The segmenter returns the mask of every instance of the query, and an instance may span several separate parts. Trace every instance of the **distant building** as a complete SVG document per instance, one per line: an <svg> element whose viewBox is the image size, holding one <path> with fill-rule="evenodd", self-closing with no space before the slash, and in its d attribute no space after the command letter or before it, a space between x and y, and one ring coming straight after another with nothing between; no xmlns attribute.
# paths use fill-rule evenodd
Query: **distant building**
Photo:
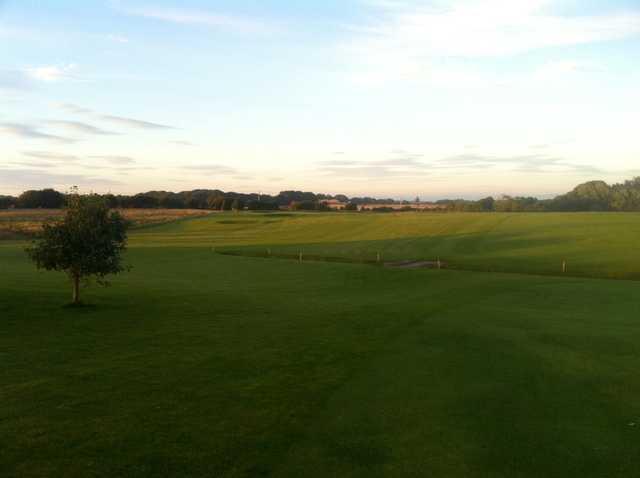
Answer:
<svg viewBox="0 0 640 478"><path fill-rule="evenodd" d="M339 210L343 208L348 204L335 199L331 199L329 200L322 200L321 203L324 204L331 209Z"/></svg>
<svg viewBox="0 0 640 478"><path fill-rule="evenodd" d="M359 204L358 207L359 210L365 209L369 210L377 208L384 208L388 209L399 210L407 208L418 210L434 210L445 209L445 206L438 204L422 202L408 202L406 201L402 203L375 203Z"/></svg>

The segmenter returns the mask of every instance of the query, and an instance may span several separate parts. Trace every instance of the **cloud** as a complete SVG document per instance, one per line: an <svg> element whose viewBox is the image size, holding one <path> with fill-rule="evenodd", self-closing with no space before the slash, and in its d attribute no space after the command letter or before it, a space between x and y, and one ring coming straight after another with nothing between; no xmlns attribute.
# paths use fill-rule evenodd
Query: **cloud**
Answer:
<svg viewBox="0 0 640 478"><path fill-rule="evenodd" d="M114 42L124 44L129 43L129 39L125 36L117 34L109 34L108 36L107 34L107 39Z"/></svg>
<svg viewBox="0 0 640 478"><path fill-rule="evenodd" d="M175 129L174 127L156 123L145 121L124 117L108 115L101 115L100 118L105 121L107 121L120 126L131 128L143 129L156 130L160 130Z"/></svg>
<svg viewBox="0 0 640 478"><path fill-rule="evenodd" d="M17 70L0 70L0 89L19 90L23 91L31 89L33 86L33 84L29 77L23 71Z"/></svg>
<svg viewBox="0 0 640 478"><path fill-rule="evenodd" d="M76 133L96 135L117 135L120 133L111 132L94 126L86 123L75 121L52 120L44 122L49 125L61 127L68 130Z"/></svg>
<svg viewBox="0 0 640 478"><path fill-rule="evenodd" d="M71 113L76 114L91 114L92 110L70 103L61 103L63 104L59 104L59 107L64 110Z"/></svg>
<svg viewBox="0 0 640 478"><path fill-rule="evenodd" d="M271 32L274 30L273 26L259 20L247 17L200 10L154 7L145 7L143 8L119 8L119 10L126 14L173 23L187 25L198 25L231 32L245 34L262 34Z"/></svg>
<svg viewBox="0 0 640 478"><path fill-rule="evenodd" d="M12 165L25 166L29 168L44 169L50 169L52 165L48 162L34 161L14 161L10 163Z"/></svg>
<svg viewBox="0 0 640 478"><path fill-rule="evenodd" d="M21 153L25 156L45 161L50 167L52 163L58 163L75 162L80 161L80 157L73 155L48 151L24 151ZM136 162L133 158L127 156L109 155L94 155L87 158L105 161L117 165L129 165ZM91 167L95 167L93 164Z"/></svg>
<svg viewBox="0 0 640 478"><path fill-rule="evenodd" d="M70 113L80 115L89 115L96 119L108 122L121 127L130 128L152 130L166 130L177 129L172 126L141 120L127 117L112 115L99 114L88 108L71 103L61 103L57 106L63 110ZM72 121L61 121L57 122L60 126L66 126L70 128L75 128L81 132L92 134L117 134L119 133L108 132L82 122ZM187 142L175 142L185 145L187 145Z"/></svg>
<svg viewBox="0 0 640 478"><path fill-rule="evenodd" d="M192 171L196 171L205 173L209 174L226 175L236 175L240 172L234 168L227 166L219 164L202 164L198 165L188 165L183 167L183 169Z"/></svg>
<svg viewBox="0 0 640 478"><path fill-rule="evenodd" d="M23 151L22 155L42 160L57 162L75 162L79 160L77 156L46 151Z"/></svg>
<svg viewBox="0 0 640 478"><path fill-rule="evenodd" d="M35 80L47 82L54 82L66 79L74 79L72 73L76 68L76 64L69 64L65 65L51 65L32 68L28 68L25 70L29 77Z"/></svg>
<svg viewBox="0 0 640 478"><path fill-rule="evenodd" d="M417 160L416 157L422 155L415 155L402 151L394 151L394 157L388 159L367 161L339 160L331 160L318 162L320 172L326 175L330 175L339 176L345 178L362 178L409 177L424 176L430 174L429 170L430 165ZM397 157L397 153L402 153L407 156L402 157Z"/></svg>
<svg viewBox="0 0 640 478"><path fill-rule="evenodd" d="M0 123L0 133L15 136L22 139L37 140L45 140L60 143L73 143L75 140L68 138L41 132L35 127L27 124L11 123Z"/></svg>
<svg viewBox="0 0 640 478"><path fill-rule="evenodd" d="M465 81L471 72L443 67L443 62L455 59L475 59L508 57L543 49L609 41L640 35L640 11L636 10L588 16L554 15L549 9L559 2L551 0L522 0L507 2L500 0L469 0L447 3L439 8L400 2L377 2L377 14L365 23L348 27L351 37L339 47L355 66L352 77L359 82L378 83L396 79L435 79L443 83ZM564 63L547 67L565 72L581 66Z"/></svg>
<svg viewBox="0 0 640 478"><path fill-rule="evenodd" d="M600 174L605 172L595 166L574 163L562 158L538 154L507 156L494 156L470 154L463 154L446 158L437 161L432 165L436 169L459 169L472 171L481 170L485 171L500 166L504 166L515 172L526 173L563 173L568 172L582 174Z"/></svg>
<svg viewBox="0 0 640 478"><path fill-rule="evenodd" d="M90 156L91 159L96 159L103 160L109 162L113 164L120 165L130 164L135 162L135 159L127 156L105 155L98 155L96 156Z"/></svg>
<svg viewBox="0 0 640 478"><path fill-rule="evenodd" d="M17 186L27 189L50 187L55 187L63 190L73 186L95 187L120 185L120 182L104 177L97 177L79 174L62 174L27 168L19 169L0 169L0 185L13 188Z"/></svg>
<svg viewBox="0 0 640 478"><path fill-rule="evenodd" d="M188 141L176 140L172 140L174 141L169 141L169 143L182 146L187 146L192 147L190 146L195 146L194 144Z"/></svg>
<svg viewBox="0 0 640 478"><path fill-rule="evenodd" d="M604 174L602 170L596 167L572 162L566 159L542 154L531 154L507 156L497 156L474 154L462 154L432 161L424 161L420 159L423 155L399 150L394 150L390 158L379 160L362 161L342 160L331 160L318 162L319 172L323 174L347 179L368 178L384 179L389 178L395 179L400 178L431 177L440 172L448 171L456 174L486 172L495 169L505 169L517 173L530 173L543 174L547 173Z"/></svg>

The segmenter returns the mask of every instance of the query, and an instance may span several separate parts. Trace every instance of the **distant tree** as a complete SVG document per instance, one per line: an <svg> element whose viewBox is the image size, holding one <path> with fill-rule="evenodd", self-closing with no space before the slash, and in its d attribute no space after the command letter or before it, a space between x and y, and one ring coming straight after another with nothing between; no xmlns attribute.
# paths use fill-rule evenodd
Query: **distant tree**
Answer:
<svg viewBox="0 0 640 478"><path fill-rule="evenodd" d="M347 211L358 211L358 206L356 203L350 202L344 206L344 210Z"/></svg>
<svg viewBox="0 0 640 478"><path fill-rule="evenodd" d="M223 200L221 208L221 210L226 211L231 211L233 205L234 199L227 197L226 196Z"/></svg>
<svg viewBox="0 0 640 478"><path fill-rule="evenodd" d="M62 220L44 225L42 235L25 250L38 268L66 272L72 283L72 292L73 304L80 303L80 281L95 277L99 284L106 285L105 277L110 274L116 274L123 271L122 254L126 247L128 222L117 212L110 211L104 199L96 195L80 195L75 191L67 197L66 214Z"/></svg>
<svg viewBox="0 0 640 478"><path fill-rule="evenodd" d="M115 195L109 193L102 196L106 204L109 208L117 208L119 204L118 199Z"/></svg>
<svg viewBox="0 0 640 478"><path fill-rule="evenodd" d="M131 198L130 203L130 207L135 208L157 208L159 205L159 200L155 197L150 195L144 194L137 194Z"/></svg>
<svg viewBox="0 0 640 478"><path fill-rule="evenodd" d="M238 198L235 198L232 203L231 208L234 211L239 211L243 210L245 206L244 201Z"/></svg>
<svg viewBox="0 0 640 478"><path fill-rule="evenodd" d="M293 201L290 205L290 209L294 211L329 211L331 210L327 204L313 200L303 200L301 201Z"/></svg>
<svg viewBox="0 0 640 478"><path fill-rule="evenodd" d="M279 205L290 206L294 202L314 202L318 199L317 195L311 192L291 191L281 191L276 198Z"/></svg>
<svg viewBox="0 0 640 478"><path fill-rule="evenodd" d="M20 208L36 208L57 209L63 206L64 202L64 195L61 193L52 189L45 189L41 190L32 190L26 191L19 196L17 202L17 206Z"/></svg>
<svg viewBox="0 0 640 478"><path fill-rule="evenodd" d="M209 209L216 210L221 210L224 202L224 198L223 196L215 195L211 194L213 195L210 195L207 201L207 205Z"/></svg>
<svg viewBox="0 0 640 478"><path fill-rule="evenodd" d="M7 209L15 206L17 200L15 197L7 196L0 196L0 209Z"/></svg>
<svg viewBox="0 0 640 478"><path fill-rule="evenodd" d="M493 197L488 197L481 199L478 201L479 209L482 211L493 211L495 206L495 201Z"/></svg>
<svg viewBox="0 0 640 478"><path fill-rule="evenodd" d="M172 193L159 197L159 206L163 208L170 209L180 209L184 208L184 203L182 198Z"/></svg>
<svg viewBox="0 0 640 478"><path fill-rule="evenodd" d="M278 204L272 200L250 200L247 204L247 209L251 211L269 211L278 210L279 208Z"/></svg>
<svg viewBox="0 0 640 478"><path fill-rule="evenodd" d="M349 198L345 195L343 194L339 194L334 196L335 199L340 202L345 203L349 202Z"/></svg>

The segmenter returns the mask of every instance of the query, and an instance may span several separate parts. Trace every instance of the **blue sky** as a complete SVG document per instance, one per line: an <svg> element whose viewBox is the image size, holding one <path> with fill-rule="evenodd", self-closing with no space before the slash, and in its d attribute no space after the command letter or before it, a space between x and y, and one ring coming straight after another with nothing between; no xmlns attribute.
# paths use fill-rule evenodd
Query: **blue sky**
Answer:
<svg viewBox="0 0 640 478"><path fill-rule="evenodd" d="M51 187L129 193L152 189L185 190L195 188L272 192L292 188L345 194L428 198L509 194L553 195L589 179L604 179L613 183L640 174L640 3L629 0L462 0L220 1L134 0L58 1L0 0L0 193L18 193L27 188Z"/></svg>

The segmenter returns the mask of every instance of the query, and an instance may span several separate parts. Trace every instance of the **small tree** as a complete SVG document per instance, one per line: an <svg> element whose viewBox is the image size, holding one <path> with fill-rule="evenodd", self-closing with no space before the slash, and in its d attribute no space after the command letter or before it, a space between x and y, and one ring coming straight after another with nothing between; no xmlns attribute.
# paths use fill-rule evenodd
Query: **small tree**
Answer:
<svg viewBox="0 0 640 478"><path fill-rule="evenodd" d="M74 191L67 197L66 212L63 220L43 225L42 235L25 250L39 269L62 271L66 272L72 283L73 304L80 303L80 281L95 277L100 285L106 285L105 276L122 272L125 268L122 262L122 253L126 247L128 223L118 212L110 211L105 201L97 195L81 195Z"/></svg>

